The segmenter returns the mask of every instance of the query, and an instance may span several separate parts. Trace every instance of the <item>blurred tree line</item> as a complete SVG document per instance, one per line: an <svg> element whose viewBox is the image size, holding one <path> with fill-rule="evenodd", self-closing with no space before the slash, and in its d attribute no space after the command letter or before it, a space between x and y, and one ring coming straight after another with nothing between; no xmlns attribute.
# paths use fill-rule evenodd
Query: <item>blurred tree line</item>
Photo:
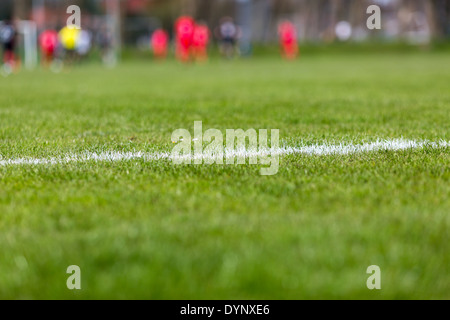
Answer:
<svg viewBox="0 0 450 320"><path fill-rule="evenodd" d="M187 14L205 22L212 28L216 27L221 17L226 16L239 17L239 12L244 4L252 9L243 17L248 20L251 40L257 42L266 43L276 40L277 24L284 19L290 19L297 27L300 40L307 41L334 41L336 37L335 26L338 21L348 21L353 28L352 40L363 40L376 37L396 40L400 39L426 41L433 39L450 38L450 0L0 0L0 19L6 19L8 14L12 12L14 16L23 19L30 19L33 7L43 5L47 7L56 6L62 7L74 4L80 5L83 12L87 11L92 14L104 14L105 1L119 1L121 10L120 16L122 21L121 25L123 37L127 38L127 32L146 27L148 32L157 27L162 27L170 31L176 18L180 15ZM375 32L368 32L366 25L367 17L366 10L370 4L378 4L382 10L382 30Z"/></svg>
<svg viewBox="0 0 450 320"><path fill-rule="evenodd" d="M380 5L382 12L383 27L387 30L374 35L398 38L408 38L411 33L428 33L431 38L439 38L450 37L450 0L211 0L156 0L148 2L172 4L176 13L185 12L205 21L212 25L217 22L221 15L230 15L235 16L239 8L239 2L250 2L252 7L252 39L256 41L265 42L274 40L276 36L276 27L280 20L288 19L294 22L297 26L300 38L304 40L317 41L315 40L330 41L336 37L334 27L338 21L348 21L354 29L356 38L368 36L366 25L367 16L366 8L372 4Z"/></svg>

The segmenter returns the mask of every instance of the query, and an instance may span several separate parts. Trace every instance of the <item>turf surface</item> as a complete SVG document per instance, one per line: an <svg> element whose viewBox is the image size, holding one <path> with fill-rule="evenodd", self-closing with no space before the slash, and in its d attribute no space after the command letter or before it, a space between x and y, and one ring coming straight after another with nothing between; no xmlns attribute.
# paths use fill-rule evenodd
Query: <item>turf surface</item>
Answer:
<svg viewBox="0 0 450 320"><path fill-rule="evenodd" d="M384 151L351 155L325 156L292 155L281 157L278 175L259 176L260 165L228 166L175 166L168 161L85 162L54 165L0 166L0 299L83 298L197 299L297 299L328 298L379 299L450 298L450 156L448 148L396 151ZM450 57L449 53L369 54L304 56L297 62L287 63L274 58L265 58L227 62L215 61L199 66L186 66L175 63L125 63L111 71L95 65L86 65L56 74L45 71L25 72L0 79L0 154L2 159L25 157L42 158L89 151L167 151L172 149L171 134L178 127L193 131L194 120L202 120L204 129L279 128L282 144L293 146L299 143L360 143L380 139L450 140ZM79 264L82 274L82 290L68 291L66 267ZM377 264L381 269L381 290L368 290L366 268Z"/></svg>

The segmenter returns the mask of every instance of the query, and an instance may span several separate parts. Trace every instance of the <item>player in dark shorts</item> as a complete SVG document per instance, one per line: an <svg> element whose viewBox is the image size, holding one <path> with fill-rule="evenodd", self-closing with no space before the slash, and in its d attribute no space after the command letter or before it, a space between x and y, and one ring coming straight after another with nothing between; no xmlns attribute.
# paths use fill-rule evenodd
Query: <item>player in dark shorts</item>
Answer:
<svg viewBox="0 0 450 320"><path fill-rule="evenodd" d="M220 50L223 56L227 58L233 58L236 53L237 53L237 49L236 45L238 40L240 36L240 28L236 25L231 17L225 17L221 19L219 27L215 30L216 36L220 41Z"/></svg>
<svg viewBox="0 0 450 320"><path fill-rule="evenodd" d="M3 52L3 71L8 74L14 70L16 60L15 56L16 34L16 30L12 22L8 20L3 23L0 27L0 42L2 46Z"/></svg>
<svg viewBox="0 0 450 320"><path fill-rule="evenodd" d="M95 37L95 41L100 51L101 56L102 60L105 65L112 66L116 64L115 58L113 44L114 46L114 39L112 33L106 25L102 25Z"/></svg>

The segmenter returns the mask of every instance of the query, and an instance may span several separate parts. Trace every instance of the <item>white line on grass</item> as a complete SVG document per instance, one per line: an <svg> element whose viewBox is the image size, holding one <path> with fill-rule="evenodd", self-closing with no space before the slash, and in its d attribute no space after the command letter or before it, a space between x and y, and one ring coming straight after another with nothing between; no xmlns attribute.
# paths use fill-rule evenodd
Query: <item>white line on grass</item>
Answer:
<svg viewBox="0 0 450 320"><path fill-rule="evenodd" d="M235 156L248 158L253 156L282 155L301 154L309 156L343 155L381 151L395 151L411 149L420 149L426 147L435 149L440 148L446 148L450 146L450 141L446 141L442 140L438 142L409 140L403 139L394 139L392 140L378 140L374 142L358 144L348 144L344 143L336 144L328 144L330 143L307 145L300 145L295 147L287 146L274 149L270 149L248 150L244 149L234 150L224 150L224 157L231 157ZM0 156L0 166L33 165L53 165L73 163L79 163L92 161L97 162L109 162L126 161L140 159L147 161L170 160L174 159L170 152L148 152L136 151L132 152L110 151L106 151L98 153L94 152L70 153L59 157L37 158L26 157L22 158L4 159ZM185 159L187 158L192 160L196 158L211 159L216 159L218 155L210 154L203 154L199 156L191 155L180 155L175 157Z"/></svg>

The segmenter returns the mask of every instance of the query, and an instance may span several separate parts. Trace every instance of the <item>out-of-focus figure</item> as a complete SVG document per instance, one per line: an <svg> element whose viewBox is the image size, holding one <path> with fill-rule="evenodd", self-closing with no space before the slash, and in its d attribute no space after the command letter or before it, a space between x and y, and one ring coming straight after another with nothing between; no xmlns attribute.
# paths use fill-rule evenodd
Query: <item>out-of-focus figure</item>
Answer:
<svg viewBox="0 0 450 320"><path fill-rule="evenodd" d="M353 33L352 26L349 22L345 21L341 21L337 23L335 27L335 34L337 38L341 41L346 41L350 39Z"/></svg>
<svg viewBox="0 0 450 320"><path fill-rule="evenodd" d="M99 48L103 63L108 66L113 66L116 64L116 60L113 47L114 42L112 33L107 26L102 26L99 30L96 35L96 42Z"/></svg>
<svg viewBox="0 0 450 320"><path fill-rule="evenodd" d="M85 58L88 54L89 53L92 46L92 35L90 31L86 30L80 30L76 45L76 51L77 53L81 59Z"/></svg>
<svg viewBox="0 0 450 320"><path fill-rule="evenodd" d="M60 32L59 33L59 38L61 43L66 50L70 50L72 51L76 49L77 42L80 34L80 30L75 28L70 28L66 26L66 27L62 28Z"/></svg>
<svg viewBox="0 0 450 320"><path fill-rule="evenodd" d="M207 25L203 23L195 24L193 36L193 50L194 60L202 62L208 60L208 52L207 50L209 42L210 37L210 33L209 29Z"/></svg>
<svg viewBox="0 0 450 320"><path fill-rule="evenodd" d="M153 52L155 58L161 60L166 58L168 50L169 38L167 32L161 29L158 29L153 32L151 39L151 45Z"/></svg>
<svg viewBox="0 0 450 320"><path fill-rule="evenodd" d="M175 23L176 41L176 56L179 61L186 62L190 60L191 51L195 22L191 17L187 16L179 17Z"/></svg>
<svg viewBox="0 0 450 320"><path fill-rule="evenodd" d="M282 57L288 60L292 60L297 57L299 52L297 40L297 34L295 26L291 22L287 21L283 21L278 27L278 31L281 49L281 53Z"/></svg>
<svg viewBox="0 0 450 320"><path fill-rule="evenodd" d="M76 48L79 38L81 31L78 29L65 26L59 33L59 40L61 44L64 51L65 60L69 62L69 63L73 63L76 58Z"/></svg>
<svg viewBox="0 0 450 320"><path fill-rule="evenodd" d="M16 29L12 21L6 20L0 27L0 42L2 46L3 52L3 63L2 72L6 75L8 75L14 71L16 67L15 44L16 46Z"/></svg>
<svg viewBox="0 0 450 320"><path fill-rule="evenodd" d="M58 33L53 30L46 30L41 33L39 39L39 43L42 55L42 62L45 67L49 66L55 61L58 45Z"/></svg>
<svg viewBox="0 0 450 320"><path fill-rule="evenodd" d="M219 27L216 30L216 36L220 41L220 50L222 55L227 58L233 58L238 52L237 47L237 43L240 36L240 28L236 25L231 17L225 17L221 19Z"/></svg>

